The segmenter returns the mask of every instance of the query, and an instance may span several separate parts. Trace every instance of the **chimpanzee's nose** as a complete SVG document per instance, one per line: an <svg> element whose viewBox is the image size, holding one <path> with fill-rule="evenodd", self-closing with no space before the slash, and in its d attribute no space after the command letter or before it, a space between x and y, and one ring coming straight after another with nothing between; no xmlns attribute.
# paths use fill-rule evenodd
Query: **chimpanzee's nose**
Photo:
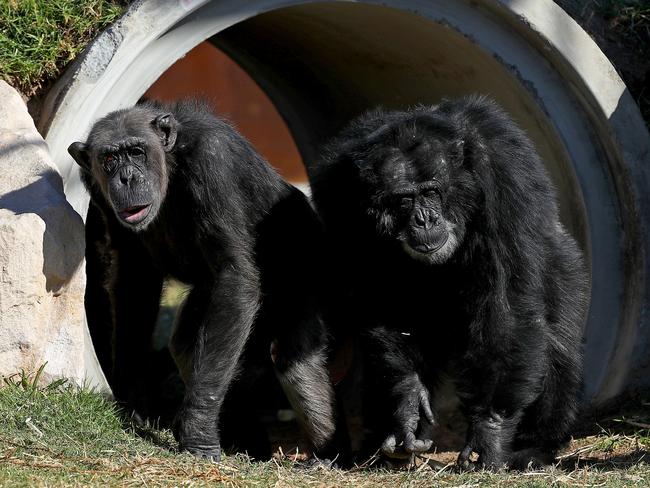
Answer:
<svg viewBox="0 0 650 488"><path fill-rule="evenodd" d="M437 224L438 220L438 214L434 211L429 209L425 209L419 208L414 213L414 221L417 227L421 227L427 230L431 228L432 226Z"/></svg>
<svg viewBox="0 0 650 488"><path fill-rule="evenodd" d="M128 186L133 178L133 168L130 166L126 166L120 169L120 179L121 183Z"/></svg>

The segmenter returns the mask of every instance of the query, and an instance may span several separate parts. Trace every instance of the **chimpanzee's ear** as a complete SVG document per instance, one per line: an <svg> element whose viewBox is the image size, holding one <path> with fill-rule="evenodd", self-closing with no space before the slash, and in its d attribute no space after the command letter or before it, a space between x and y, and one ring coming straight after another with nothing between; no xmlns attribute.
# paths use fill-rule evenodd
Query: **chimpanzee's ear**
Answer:
<svg viewBox="0 0 650 488"><path fill-rule="evenodd" d="M163 146L164 151L167 152L171 151L175 145L177 133L177 122L171 113L167 113L156 117L152 122L154 129L160 136Z"/></svg>
<svg viewBox="0 0 650 488"><path fill-rule="evenodd" d="M80 167L90 172L90 157L87 144L80 142L73 142L68 148L69 153Z"/></svg>

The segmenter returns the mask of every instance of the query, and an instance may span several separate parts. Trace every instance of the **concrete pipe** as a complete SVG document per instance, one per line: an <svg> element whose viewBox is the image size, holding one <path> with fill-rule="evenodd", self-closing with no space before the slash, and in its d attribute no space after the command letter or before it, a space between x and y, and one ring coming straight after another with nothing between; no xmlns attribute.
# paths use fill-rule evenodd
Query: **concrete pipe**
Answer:
<svg viewBox="0 0 650 488"><path fill-rule="evenodd" d="M487 93L503 105L528 132L549 168L559 191L562 219L581 244L592 266L592 301L585 332L586 396L597 405L627 390L649 383L650 319L645 311L649 300L647 223L650 216L650 139L636 105L609 61L585 32L552 0L362 0L356 1L262 0L243 2L236 0L151 0L134 3L122 19L98 37L74 63L49 94L39 123L64 179L67 197L78 212L85 216L88 199L66 147L86 134L92 122L113 109L132 105L171 64L207 38L239 63L271 98L291 130L309 171L320 143L333 134L347 119L372 106L401 107L474 92Z"/></svg>

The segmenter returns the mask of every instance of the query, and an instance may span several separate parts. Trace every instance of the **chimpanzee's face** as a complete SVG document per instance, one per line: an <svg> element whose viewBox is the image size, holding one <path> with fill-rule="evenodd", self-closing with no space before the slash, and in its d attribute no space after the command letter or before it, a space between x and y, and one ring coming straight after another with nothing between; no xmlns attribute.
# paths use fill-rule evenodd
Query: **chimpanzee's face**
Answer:
<svg viewBox="0 0 650 488"><path fill-rule="evenodd" d="M175 122L171 114L162 114L151 120L151 113L134 109L114 112L95 123L85 144L79 142L71 144L69 152L84 170L89 172L93 181L100 189L121 224L135 231L143 230L155 219L164 200L168 184L169 170L165 153L170 151L173 147L176 135Z"/></svg>
<svg viewBox="0 0 650 488"><path fill-rule="evenodd" d="M429 264L440 264L446 262L454 253L464 237L469 208L464 208L463 201L477 201L476 190L473 177L463 163L463 141L447 133L438 134L429 127L425 131L414 126L389 134L366 152L361 161L357 161L363 178L372 190L368 200L367 213L375 220L377 232L399 243L402 250L414 259Z"/></svg>

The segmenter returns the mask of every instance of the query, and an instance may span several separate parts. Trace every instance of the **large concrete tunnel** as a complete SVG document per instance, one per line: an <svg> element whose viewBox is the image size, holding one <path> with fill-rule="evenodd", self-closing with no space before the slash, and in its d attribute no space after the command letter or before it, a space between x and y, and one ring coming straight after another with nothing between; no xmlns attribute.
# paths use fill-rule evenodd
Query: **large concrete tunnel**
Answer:
<svg viewBox="0 0 650 488"><path fill-rule="evenodd" d="M650 216L650 139L639 110L609 61L585 32L552 0L374 0L317 2L304 0L151 0L134 3L123 18L96 39L50 91L39 124L64 179L67 197L82 217L87 211L88 197L79 180L77 169L65 150L71 142L85 137L93 121L114 109L133 105L167 68L201 42L208 40L236 61L268 95L287 124L309 173L320 145L352 117L377 105L395 109L471 93L486 93L498 101L528 132L550 171L558 190L562 219L583 248L591 264L592 284L591 306L585 332L586 394L595 403L605 402L627 389L650 384L650 319L646 310L649 297L647 224ZM100 385L104 382L88 336L87 372L90 380Z"/></svg>

